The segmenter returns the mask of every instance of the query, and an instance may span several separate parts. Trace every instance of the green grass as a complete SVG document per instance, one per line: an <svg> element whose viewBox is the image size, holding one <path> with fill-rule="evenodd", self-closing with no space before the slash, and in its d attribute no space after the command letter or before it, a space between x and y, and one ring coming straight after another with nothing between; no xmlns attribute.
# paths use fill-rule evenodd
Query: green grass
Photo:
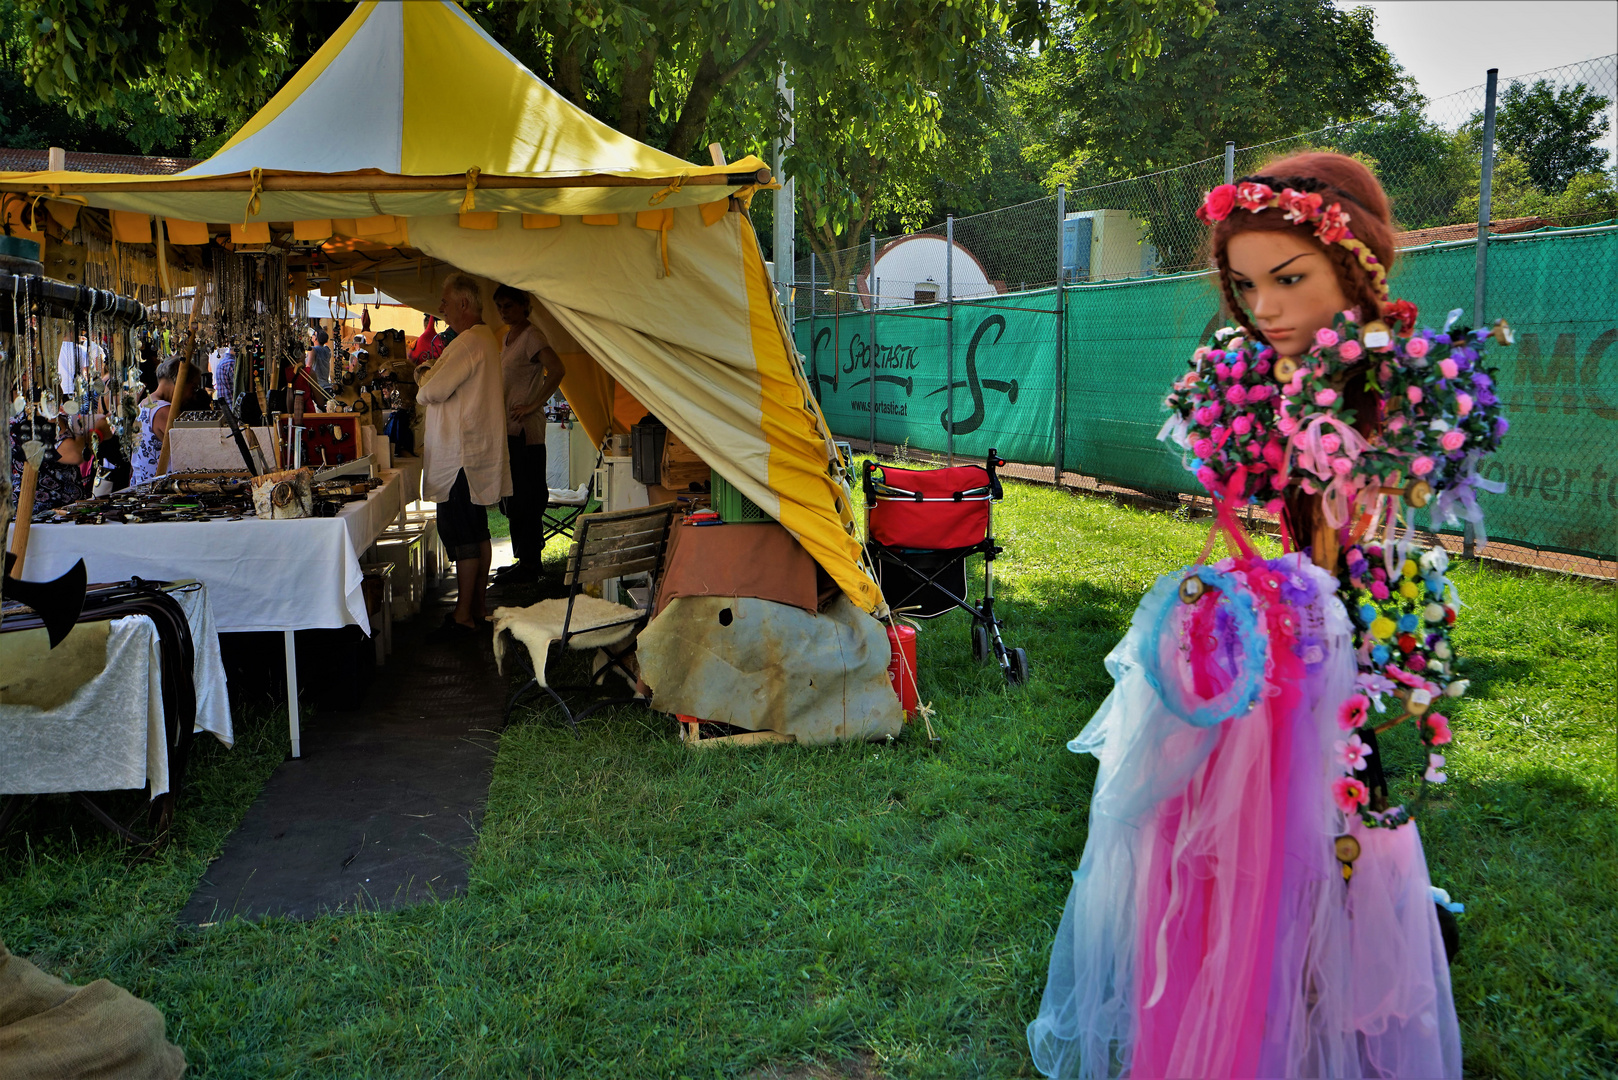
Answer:
<svg viewBox="0 0 1618 1080"><path fill-rule="evenodd" d="M921 695L937 707L942 750L908 736L895 744L690 753L674 742L671 722L630 710L595 720L576 743L549 717L515 725L504 734L467 896L400 912L178 929L173 921L195 881L280 755L278 717L243 718L235 752L205 746L194 760L176 841L155 860L137 864L77 818L0 841L0 934L12 949L75 981L108 977L159 1004L197 1077L510 1076L771 1077L818 1061L837 1076L1029 1076L1022 1027L1037 1009L1052 935L1083 843L1095 762L1064 749L1111 686L1101 665L1152 579L1195 558L1207 526L1035 487L1009 484L999 529L1008 552L996 569L1009 643L1029 649L1034 678L1018 692L972 661L962 616L927 623L920 640ZM1465 604L1457 637L1475 693L1456 709L1449 781L1421 824L1433 878L1467 905L1454 979L1469 1076L1506 1078L1587 1077L1618 1073L1618 938L1614 760L1615 590L1552 577L1464 567L1455 574Z"/></svg>

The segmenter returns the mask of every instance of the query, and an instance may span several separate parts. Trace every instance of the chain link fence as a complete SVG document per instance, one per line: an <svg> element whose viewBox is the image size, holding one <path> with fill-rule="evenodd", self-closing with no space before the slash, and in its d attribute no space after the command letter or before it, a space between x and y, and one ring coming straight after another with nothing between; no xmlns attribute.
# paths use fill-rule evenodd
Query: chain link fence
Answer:
<svg viewBox="0 0 1618 1080"><path fill-rule="evenodd" d="M1506 316L1517 330L1517 345L1493 355L1512 433L1484 473L1505 490L1482 496L1496 559L1611 578L1618 572L1618 465L1608 449L1618 427L1618 55L1499 81L1488 251L1481 272L1477 252L1486 86L1473 87L1403 112L1307 132L1166 171L1070 192L799 260L791 308L810 379L835 433L862 443L952 459L982 456L991 448L1040 475L1082 485L1136 493L1165 505L1200 499L1200 488L1156 435L1163 419L1162 396L1193 348L1226 321L1205 260L1206 230L1194 215L1207 189L1300 149L1327 149L1358 156L1375 170L1392 200L1402 254L1391 279L1394 293L1418 303L1425 324L1442 325L1452 308L1466 324Z"/></svg>

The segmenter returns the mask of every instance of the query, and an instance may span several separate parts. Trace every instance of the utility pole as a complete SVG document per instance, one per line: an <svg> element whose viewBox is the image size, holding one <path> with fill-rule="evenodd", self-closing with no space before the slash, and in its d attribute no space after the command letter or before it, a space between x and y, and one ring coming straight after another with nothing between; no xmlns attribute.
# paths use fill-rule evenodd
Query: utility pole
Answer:
<svg viewBox="0 0 1618 1080"><path fill-rule="evenodd" d="M792 292L796 282L795 241L795 181L785 178L784 155L787 146L795 141L794 93L788 81L785 67L779 72L777 83L778 94L785 104L788 122L788 132L785 140L775 140L773 167L775 179L783 185L775 194L773 232L773 247L776 282L783 307L790 307L793 302Z"/></svg>

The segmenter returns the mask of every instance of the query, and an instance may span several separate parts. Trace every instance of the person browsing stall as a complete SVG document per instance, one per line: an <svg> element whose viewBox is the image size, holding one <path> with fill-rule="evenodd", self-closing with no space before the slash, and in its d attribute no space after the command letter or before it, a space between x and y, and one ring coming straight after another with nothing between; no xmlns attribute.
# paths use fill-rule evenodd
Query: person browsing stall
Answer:
<svg viewBox="0 0 1618 1080"><path fill-rule="evenodd" d="M431 377L421 383L416 400L426 406L423 497L437 503L438 536L457 566L458 596L455 610L445 619L444 630L448 635L470 634L480 627L486 617L485 598L492 553L486 508L513 494L512 479L505 434L506 424L499 343L483 318L480 286L471 276L457 272L445 279L439 311L456 335L431 368Z"/></svg>
<svg viewBox="0 0 1618 1080"><path fill-rule="evenodd" d="M538 328L530 321L531 303L528 293L502 284L493 295L500 318L507 328L502 344L501 360L506 414L506 431L511 470L513 494L501 504L510 522L510 535L516 563L497 576L503 581L530 582L538 578L544 542L544 519L549 495L545 444L546 424L544 405L557 390L565 373L562 362Z"/></svg>
<svg viewBox="0 0 1618 1080"><path fill-rule="evenodd" d="M306 363L316 383L323 389L329 391L332 384L332 351L328 344L329 337L325 329L317 329L314 343L306 353Z"/></svg>
<svg viewBox="0 0 1618 1080"><path fill-rule="evenodd" d="M157 387L139 406L138 421L140 433L132 461L131 483L138 485L155 479L158 474L158 464L171 417L170 405L174 395L179 367L184 361L180 355L171 355L156 368Z"/></svg>

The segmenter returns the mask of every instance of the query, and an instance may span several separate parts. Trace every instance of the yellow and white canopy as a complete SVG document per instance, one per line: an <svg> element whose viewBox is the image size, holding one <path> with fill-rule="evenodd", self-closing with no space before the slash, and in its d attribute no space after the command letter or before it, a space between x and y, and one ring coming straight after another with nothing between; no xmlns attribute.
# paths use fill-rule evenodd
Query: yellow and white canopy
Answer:
<svg viewBox="0 0 1618 1080"><path fill-rule="evenodd" d="M864 569L845 482L836 468L828 427L808 387L746 213L731 212L770 178L757 157L722 166L696 166L619 134L566 101L508 54L452 2L363 3L290 82L213 157L177 177L66 173L0 174L0 191L112 210L111 232L125 243L207 244L224 231L237 243L322 242L327 264L426 311L435 311L443 278L454 269L527 290L539 301L533 312L568 367L561 389L596 442L650 411L757 505L788 528L853 601L869 612L881 608L881 592Z"/></svg>

